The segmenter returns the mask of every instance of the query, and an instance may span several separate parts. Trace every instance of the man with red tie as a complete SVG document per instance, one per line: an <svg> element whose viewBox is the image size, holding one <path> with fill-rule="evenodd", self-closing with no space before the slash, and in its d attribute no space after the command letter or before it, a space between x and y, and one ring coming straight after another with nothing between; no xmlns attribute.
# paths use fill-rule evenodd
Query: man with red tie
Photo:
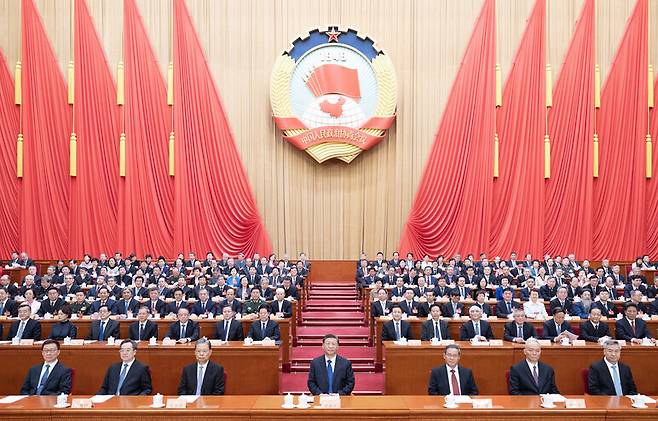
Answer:
<svg viewBox="0 0 658 421"><path fill-rule="evenodd" d="M428 395L478 395L478 390L471 370L465 367L459 365L461 351L459 346L455 344L450 344L445 349L443 355L445 364L432 369L429 381L428 390Z"/></svg>

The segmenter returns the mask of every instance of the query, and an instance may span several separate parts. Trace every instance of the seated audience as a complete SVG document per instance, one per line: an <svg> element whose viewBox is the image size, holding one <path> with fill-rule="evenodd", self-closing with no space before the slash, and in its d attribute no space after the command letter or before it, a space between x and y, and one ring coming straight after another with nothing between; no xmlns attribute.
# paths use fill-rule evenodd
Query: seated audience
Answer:
<svg viewBox="0 0 658 421"><path fill-rule="evenodd" d="M428 395L478 395L478 391L471 369L459 365L461 350L459 346L455 344L451 344L446 346L443 353L445 364L434 368L431 371L428 388Z"/></svg>
<svg viewBox="0 0 658 421"><path fill-rule="evenodd" d="M56 316L59 322L52 324L51 331L49 335L48 339L59 340L63 340L67 337L74 340L77 336L77 328L70 320L71 314L72 314L70 305L65 305L61 308L60 308Z"/></svg>
<svg viewBox="0 0 658 421"><path fill-rule="evenodd" d="M42 343L41 348L43 358L43 362L33 366L29 369L20 391L20 395L51 395L70 394L72 385L71 382L71 370L58 361L60 350L60 344L56 340L48 339Z"/></svg>
<svg viewBox="0 0 658 421"><path fill-rule="evenodd" d="M615 396L634 395L638 394L631 370L626 364L619 362L621 354L621 346L616 340L607 340L604 344L604 359L595 362L589 367L587 392L592 395L608 395Z"/></svg>
<svg viewBox="0 0 658 421"><path fill-rule="evenodd" d="M136 342L126 339L120 344L120 354L121 362L113 364L108 368L102 384L98 394L101 395L150 395L152 390L151 377L148 367L136 360L137 346Z"/></svg>
<svg viewBox="0 0 658 421"><path fill-rule="evenodd" d="M509 379L509 391L510 395L526 395L555 394L560 394L555 382L555 376L553 368L546 364L540 361L541 351L541 346L536 339L528 339L525 345L524 351L525 359L510 368Z"/></svg>

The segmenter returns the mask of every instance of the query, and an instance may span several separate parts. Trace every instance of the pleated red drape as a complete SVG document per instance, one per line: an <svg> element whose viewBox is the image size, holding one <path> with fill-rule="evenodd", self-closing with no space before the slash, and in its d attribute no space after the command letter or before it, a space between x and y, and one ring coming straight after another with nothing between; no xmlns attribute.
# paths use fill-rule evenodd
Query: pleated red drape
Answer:
<svg viewBox="0 0 658 421"><path fill-rule="evenodd" d="M46 34L38 12L32 0L22 0L22 73L24 152L24 164L23 195L21 225L21 249L29 251L32 258L39 259L61 258L68 255L68 234L70 185L69 168L69 138L71 131L71 113L67 101L67 92L62 73Z"/></svg>
<svg viewBox="0 0 658 421"><path fill-rule="evenodd" d="M20 184L16 172L17 156L16 152L17 138L19 131L19 109L14 103L14 84L4 56L0 50L0 122L0 154L3 158L3 164L0 168L0 217L0 256L9 256L11 252L19 248L19 234L20 220L19 216L20 194Z"/></svg>
<svg viewBox="0 0 658 421"><path fill-rule="evenodd" d="M553 255L575 253L578 258L586 258L592 255L592 214L593 210L592 181L593 122L594 110L594 25L595 13L594 0L586 0L575 28L573 36L556 83L553 95L553 106L549 114L549 131L551 138L551 178L545 181L544 208L544 225L535 227L544 230L544 252Z"/></svg>
<svg viewBox="0 0 658 421"><path fill-rule="evenodd" d="M600 144L600 175L594 182L594 204L593 259L605 258L630 260L643 253L646 244L645 221L645 137L647 130L647 70L648 66L647 49L647 0L638 0L602 91L601 108L597 115Z"/></svg>
<svg viewBox="0 0 658 421"><path fill-rule="evenodd" d="M165 84L156 59L134 0L124 0L125 121L126 145L126 178L120 182L119 248L127 253L136 252L140 257L149 252L173 257L173 235L174 183L172 178L168 176L168 140L171 127L171 117L166 102L167 97Z"/></svg>
<svg viewBox="0 0 658 421"><path fill-rule="evenodd" d="M653 150L652 161L653 177L646 182L646 218L645 227L647 234L646 253L650 255L652 260L658 259L658 152L654 146ZM654 107L651 113L650 128L653 144L658 140L658 113ZM658 92L658 78L654 83L654 92Z"/></svg>
<svg viewBox="0 0 658 421"><path fill-rule="evenodd" d="M511 251L520 251L537 256L541 254L543 247L543 220L544 210L543 195L544 173L543 148L546 120L545 93L545 0L538 0L535 5L517 51L504 89L502 106L497 115L497 124L500 142L499 177L493 182L493 197L490 252L494 255L508 256Z"/></svg>
<svg viewBox="0 0 658 421"><path fill-rule="evenodd" d="M272 247L260 216L222 105L188 12L183 1L174 0L174 124L176 137L175 190L177 203L175 217L174 249L202 253L207 251L251 254L255 252L269 253Z"/></svg>
<svg viewBox="0 0 658 421"><path fill-rule="evenodd" d="M495 0L486 0L477 21L447 102L445 110L407 221L403 231L399 249L402 254L411 251L416 255L428 254L434 256L441 254L451 255L457 252L467 252L488 251L489 245L492 190L495 94L494 52Z"/></svg>
<svg viewBox="0 0 658 421"><path fill-rule="evenodd" d="M82 256L85 252L97 256L102 252L114 251L119 243L116 235L118 219L119 172L118 157L119 127L116 99L116 89L98 36L84 0L78 0L74 2L75 32L74 43L75 59L75 125L74 130L77 135L77 176L72 180L71 192L69 232L69 256Z"/></svg>

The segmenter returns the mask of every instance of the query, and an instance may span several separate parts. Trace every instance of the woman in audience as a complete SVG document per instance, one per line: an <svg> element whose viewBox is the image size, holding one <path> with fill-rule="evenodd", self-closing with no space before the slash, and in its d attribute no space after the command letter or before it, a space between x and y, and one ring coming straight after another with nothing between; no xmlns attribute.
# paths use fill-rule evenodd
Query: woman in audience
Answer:
<svg viewBox="0 0 658 421"><path fill-rule="evenodd" d="M41 303L35 299L35 294L33 290L31 289L26 289L24 294L25 302L30 305L32 313L34 315L37 314L41 306Z"/></svg>
<svg viewBox="0 0 658 421"><path fill-rule="evenodd" d="M47 339L62 340L66 337L73 339L75 339L77 335L77 329L75 325L70 321L70 317L72 313L71 307L68 305L64 305L58 312L56 316L60 323L53 324L50 334Z"/></svg>
<svg viewBox="0 0 658 421"><path fill-rule="evenodd" d="M530 292L530 297L529 301L523 303L523 309L527 317L531 319L547 319L548 317L546 310L545 305L543 301L539 300L539 294L536 289Z"/></svg>
<svg viewBox="0 0 658 421"><path fill-rule="evenodd" d="M477 296L480 292L484 292L485 298L485 300L490 298L490 294L487 288L487 282L485 278L480 278L477 282L477 283L471 293L473 299L476 300Z"/></svg>
<svg viewBox="0 0 658 421"><path fill-rule="evenodd" d="M240 278L240 282L239 286L236 291L236 298L241 301L244 301L249 299L251 294L250 290L251 290L250 286L248 282L248 277L244 276Z"/></svg>
<svg viewBox="0 0 658 421"><path fill-rule="evenodd" d="M539 275L535 277L535 284L536 288L540 288L542 286L546 284L547 276L546 268L544 266L540 266L538 270Z"/></svg>
<svg viewBox="0 0 658 421"><path fill-rule="evenodd" d="M492 317L492 310L489 304L485 302L488 298L488 293L486 289L479 289L476 293L474 306L480 307L484 315L485 313L487 317Z"/></svg>
<svg viewBox="0 0 658 421"><path fill-rule="evenodd" d="M108 261L107 272L107 276L112 277L118 276L119 274L119 268L117 264L116 260L114 257L110 257Z"/></svg>
<svg viewBox="0 0 658 421"><path fill-rule="evenodd" d="M235 289L239 288L240 284L240 278L236 267L232 267L230 271L230 273L226 281L226 285L230 287Z"/></svg>

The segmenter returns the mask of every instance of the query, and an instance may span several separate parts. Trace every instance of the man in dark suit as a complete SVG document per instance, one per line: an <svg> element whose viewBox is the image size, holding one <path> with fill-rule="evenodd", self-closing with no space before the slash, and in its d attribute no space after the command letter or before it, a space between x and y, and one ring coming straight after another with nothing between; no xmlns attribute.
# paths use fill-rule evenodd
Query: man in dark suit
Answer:
<svg viewBox="0 0 658 421"><path fill-rule="evenodd" d="M519 343L524 343L530 338L537 336L534 326L526 321L526 317L524 311L520 309L515 309L513 315L513 321L505 324L504 333L504 340Z"/></svg>
<svg viewBox="0 0 658 421"><path fill-rule="evenodd" d="M528 339L525 345L524 352L526 358L510 368L509 387L509 391L510 395L521 395L560 394L555 382L555 377L554 370L550 366L539 361L541 353L541 347L539 343L536 339Z"/></svg>
<svg viewBox="0 0 658 421"><path fill-rule="evenodd" d="M565 313L571 315L572 313L573 300L568 297L568 291L566 287L560 286L557 290L556 296L550 300L549 309L550 314L555 308L559 308L563 309Z"/></svg>
<svg viewBox="0 0 658 421"><path fill-rule="evenodd" d="M242 305L239 301L235 299L235 290L232 288L227 288L225 292L225 298L221 305L222 308L228 305L231 306L234 313L241 313L242 309Z"/></svg>
<svg viewBox="0 0 658 421"><path fill-rule="evenodd" d="M98 313L100 319L92 322L91 328L87 340L91 340L106 341L110 336L116 339L120 337L120 329L118 321L110 319L110 311L107 305L104 305L99 308Z"/></svg>
<svg viewBox="0 0 658 421"><path fill-rule="evenodd" d="M285 299L285 292L283 288L280 287L276 289L274 298L269 305L271 313L277 317L284 318L288 318L292 317L292 311L293 311L291 302Z"/></svg>
<svg viewBox="0 0 658 421"><path fill-rule="evenodd" d="M546 320L543 325L543 332L544 338L555 342L559 342L564 338L574 339L577 336L571 332L571 327L568 321L565 321L565 312L562 307L555 307L552 312L553 316L553 320Z"/></svg>
<svg viewBox="0 0 658 421"><path fill-rule="evenodd" d="M443 314L447 317L460 317L464 312L464 303L459 302L461 298L458 290L455 289L450 292L450 301L444 305Z"/></svg>
<svg viewBox="0 0 658 421"><path fill-rule="evenodd" d="M159 298L159 293L157 287L151 287L149 290L149 300L145 301L143 305L148 308L150 313L153 315L158 314L163 315L166 311L166 303Z"/></svg>
<svg viewBox="0 0 658 421"><path fill-rule="evenodd" d="M421 329L421 340L430 341L435 337L437 341L450 339L450 335L447 321L441 320L441 312L442 306L438 303L432 303L430 307L430 312L431 318L423 323Z"/></svg>
<svg viewBox="0 0 658 421"><path fill-rule="evenodd" d="M590 366L588 376L588 388L587 392L592 395L609 395L613 396L634 395L638 394L637 390L630 367L620 362L621 348L620 344L614 340L607 340L604 345L604 359L595 362Z"/></svg>
<svg viewBox="0 0 658 421"><path fill-rule="evenodd" d="M77 291L81 290L80 286L75 282L73 275L69 274L64 277L64 285L60 286L59 290L59 294L64 297L70 295L74 295Z"/></svg>
<svg viewBox="0 0 658 421"><path fill-rule="evenodd" d="M474 339L480 341L487 341L494 338L492 330L488 322L481 319L482 315L482 310L477 306L470 306L469 313L470 320L462 324L460 328L460 341L466 341Z"/></svg>
<svg viewBox="0 0 658 421"><path fill-rule="evenodd" d="M223 395L225 386L224 381L224 368L220 365L209 360L212 353L210 340L203 338L195 343L195 352L196 362L186 366L183 369L180 382L178 388L178 395Z"/></svg>
<svg viewBox="0 0 658 421"><path fill-rule="evenodd" d="M598 342L601 337L609 336L609 328L607 324L601 321L601 310L593 305L590 309L589 320L585 321L580 324L580 338L589 342Z"/></svg>
<svg viewBox="0 0 658 421"><path fill-rule="evenodd" d="M60 343L50 338L43 342L41 348L44 362L33 366L29 370L20 391L20 395L50 395L69 394L71 390L71 370L58 362L58 357L60 353Z"/></svg>
<svg viewBox="0 0 658 421"><path fill-rule="evenodd" d="M308 377L307 384L309 391L314 395L336 393L340 395L350 395L354 389L355 379L351 362L337 354L339 343L338 337L332 334L328 334L323 337L322 347L325 354L312 360Z"/></svg>
<svg viewBox="0 0 658 421"><path fill-rule="evenodd" d="M599 293L599 300L594 302L593 306L599 308L604 316L608 318L615 318L618 313L617 307L615 303L610 300L610 296L608 290L601 290Z"/></svg>
<svg viewBox="0 0 658 421"><path fill-rule="evenodd" d="M643 338L649 338L654 344L655 341L648 329L645 321L637 317L638 311L637 305L629 302L625 305L624 310L625 317L616 321L616 339L619 339L629 341L633 343L642 343Z"/></svg>
<svg viewBox="0 0 658 421"><path fill-rule="evenodd" d="M511 289L508 289L503 292L503 300L497 302L496 307L496 316L499 318L505 318L512 314L515 309L521 308L521 304L513 300L513 293Z"/></svg>
<svg viewBox="0 0 658 421"><path fill-rule="evenodd" d="M177 315L180 308L188 308L188 303L185 299L185 295L182 289L176 288L172 293L174 300L166 305L165 310L165 314L172 314ZM152 308L153 307L149 308L149 312L151 312ZM149 304L149 300L145 304ZM157 307L156 310L157 313Z"/></svg>
<svg viewBox="0 0 658 421"><path fill-rule="evenodd" d="M215 337L220 340L227 341L242 341L244 337L242 326L240 321L234 319L234 314L232 307L229 305L225 305L222 309L223 320L217 322L215 328Z"/></svg>
<svg viewBox="0 0 658 421"><path fill-rule="evenodd" d="M377 300L371 303L371 316L373 319L379 317L388 316L393 305L393 303L388 300L388 293L386 289L380 288L377 293Z"/></svg>
<svg viewBox="0 0 658 421"><path fill-rule="evenodd" d="M139 341L147 341L153 337L158 338L158 325L148 319L149 315L149 310L145 307L140 307L137 313L137 321L132 323L129 328L129 339Z"/></svg>
<svg viewBox="0 0 658 421"><path fill-rule="evenodd" d="M5 287L0 287L0 316L12 317L16 317L18 307L16 302L10 298L8 291ZM0 332L0 339L2 336Z"/></svg>
<svg viewBox="0 0 658 421"><path fill-rule="evenodd" d="M136 360L137 344L131 340L125 340L121 342L120 351L120 355L122 362L111 365L107 371L102 385L98 393L100 395L150 395L152 390L151 377L148 367Z"/></svg>
<svg viewBox="0 0 658 421"><path fill-rule="evenodd" d="M451 344L445 347L443 355L445 364L432 369L429 381L428 390L428 395L478 395L478 390L471 370L465 367L459 365L461 351L459 346L455 344Z"/></svg>
<svg viewBox="0 0 658 421"><path fill-rule="evenodd" d="M100 306L107 306L111 314L117 314L117 312L115 304L116 304L115 300L110 299L110 294L109 289L105 285L97 290L98 298L96 301L92 302L88 309L88 314L90 315L99 312Z"/></svg>
<svg viewBox="0 0 658 421"><path fill-rule="evenodd" d="M64 300L59 297L59 291L56 287L52 286L47 289L47 297L41 303L38 313L39 316L42 317L47 313L51 315L56 315L58 311L62 308L64 304Z"/></svg>
<svg viewBox="0 0 658 421"><path fill-rule="evenodd" d="M191 309L191 313L195 315L199 318L208 318L210 313L214 316L217 312L216 305L212 300L210 300L209 294L207 289L199 289L198 296L199 300L193 305Z"/></svg>
<svg viewBox="0 0 658 421"><path fill-rule="evenodd" d="M251 338L255 341L261 341L266 338L276 341L280 341L280 331L278 323L270 319L269 306L265 304L258 309L258 318L252 324L247 336Z"/></svg>
<svg viewBox="0 0 658 421"><path fill-rule="evenodd" d="M29 304L25 303L18 306L18 320L14 321L11 325L7 339L12 340L15 336L19 339L26 339L41 340L41 326L39 322L30 318L31 314L31 308Z"/></svg>
<svg viewBox="0 0 658 421"><path fill-rule="evenodd" d="M403 299L399 304L400 308L401 308L403 313L407 314L407 316L418 316L418 311L419 303L414 300L414 289L409 287L405 289Z"/></svg>
<svg viewBox="0 0 658 421"><path fill-rule="evenodd" d="M177 315L178 321L171 324L166 335L167 338L174 340L181 344L199 340L199 324L189 319L190 313L188 308L180 308Z"/></svg>
<svg viewBox="0 0 658 421"><path fill-rule="evenodd" d="M394 305L391 310L391 315L393 320L384 323L382 327L381 338L382 341L392 341L399 340L403 337L407 339L413 339L410 323L400 319L402 318L402 308L398 305Z"/></svg>
<svg viewBox="0 0 658 421"><path fill-rule="evenodd" d="M129 316L127 314L136 315L140 306L139 302L133 298L132 292L130 288L124 288L122 291L122 299L116 302L115 306L117 310L117 314L122 315Z"/></svg>

